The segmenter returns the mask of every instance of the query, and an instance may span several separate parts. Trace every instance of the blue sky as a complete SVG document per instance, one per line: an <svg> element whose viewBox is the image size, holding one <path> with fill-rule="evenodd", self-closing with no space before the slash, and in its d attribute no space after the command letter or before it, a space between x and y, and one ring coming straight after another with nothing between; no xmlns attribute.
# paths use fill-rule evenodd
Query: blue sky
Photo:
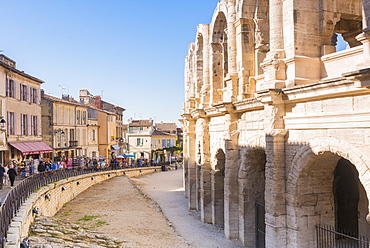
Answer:
<svg viewBox="0 0 370 248"><path fill-rule="evenodd" d="M218 0L98 0L24 0L10 1L0 0L1 11L0 48L4 54L17 62L17 68L46 82L42 86L46 93L61 98L62 92L78 99L79 89L88 89L93 95L102 95L103 100L126 108L125 119L130 118L143 119L152 118L159 122L177 122L182 112L184 97L184 62L189 43L195 40L197 24L210 22Z"/></svg>
<svg viewBox="0 0 370 248"><path fill-rule="evenodd" d="M63 92L78 99L79 89L88 89L93 95L102 95L103 100L126 108L125 118L144 119L152 118L158 122L178 122L183 109L184 93L184 62L189 43L195 40L197 24L210 22L218 0L90 0L24 0L10 1L0 0L1 11L0 48L4 54L17 62L17 68L46 82L42 86L46 93L60 98Z"/></svg>

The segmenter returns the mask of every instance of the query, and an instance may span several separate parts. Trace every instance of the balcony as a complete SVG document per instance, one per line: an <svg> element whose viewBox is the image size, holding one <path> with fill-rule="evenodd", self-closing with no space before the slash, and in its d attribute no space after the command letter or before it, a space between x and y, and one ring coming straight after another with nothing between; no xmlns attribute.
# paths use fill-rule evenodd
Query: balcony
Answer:
<svg viewBox="0 0 370 248"><path fill-rule="evenodd" d="M78 145L78 141L69 141L69 146L72 147L77 147Z"/></svg>

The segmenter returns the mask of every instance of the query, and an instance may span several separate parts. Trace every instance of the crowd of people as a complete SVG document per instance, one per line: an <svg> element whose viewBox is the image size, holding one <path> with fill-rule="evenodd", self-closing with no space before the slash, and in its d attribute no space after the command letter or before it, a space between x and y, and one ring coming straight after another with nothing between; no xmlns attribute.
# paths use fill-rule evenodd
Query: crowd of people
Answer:
<svg viewBox="0 0 370 248"><path fill-rule="evenodd" d="M41 173L61 169L92 169L97 170L111 168L109 169L114 169L134 167L140 167L155 166L160 164L156 161L146 159L128 160L121 160L113 158L108 161L104 159L88 158L76 158L72 159L67 159L63 161L52 161L48 159L41 159L33 160L32 163L25 161L18 163L15 161L10 161L9 165L4 165L0 164L0 189L4 186L2 185L13 187L16 176L27 177L31 175L37 173Z"/></svg>

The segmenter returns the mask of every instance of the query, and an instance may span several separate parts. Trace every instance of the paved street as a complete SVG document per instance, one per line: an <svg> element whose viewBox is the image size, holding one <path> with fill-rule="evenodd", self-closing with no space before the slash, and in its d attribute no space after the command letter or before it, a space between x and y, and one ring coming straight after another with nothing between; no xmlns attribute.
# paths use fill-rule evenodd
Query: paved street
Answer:
<svg viewBox="0 0 370 248"><path fill-rule="evenodd" d="M0 189L0 202L2 203L6 196L6 195L10 190L11 189L9 185L3 185L3 187L4 188ZM15 185L17 185L23 178L21 177L17 177L15 181Z"/></svg>

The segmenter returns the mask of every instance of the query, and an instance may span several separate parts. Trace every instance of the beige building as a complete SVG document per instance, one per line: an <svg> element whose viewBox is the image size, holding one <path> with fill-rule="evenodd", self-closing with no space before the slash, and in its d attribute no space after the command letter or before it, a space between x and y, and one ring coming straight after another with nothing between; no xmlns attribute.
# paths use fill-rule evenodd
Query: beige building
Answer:
<svg viewBox="0 0 370 248"><path fill-rule="evenodd" d="M368 105L370 101L370 6L367 1L355 0L318 1L300 0L272 0L268 1L220 0L217 5L210 24L198 24L194 43L189 45L185 71L185 101L183 118L184 130L184 147L185 187L190 209L198 209L204 222L223 226L226 238L238 239L247 247L315 247L323 241L323 247L338 247L341 243L353 247L350 240L332 232L349 232L355 238L370 236L370 116ZM337 39L341 36L347 44L347 49L336 52ZM324 240L325 234L333 238Z"/></svg>
<svg viewBox="0 0 370 248"><path fill-rule="evenodd" d="M130 154L134 156L135 159L151 159L151 153L152 149L151 144L151 135L154 130L154 124L153 120L131 120L128 124L128 131L126 135L128 146L128 150Z"/></svg>
<svg viewBox="0 0 370 248"><path fill-rule="evenodd" d="M41 127L40 87L43 81L27 74L21 71L16 68L16 62L3 55L0 55L0 120L0 160L2 163L9 164L11 160L18 163L25 160L51 156L52 149L43 142L42 143Z"/></svg>
<svg viewBox="0 0 370 248"><path fill-rule="evenodd" d="M126 143L124 139L124 126L123 122L125 109L121 107L107 102L102 100L100 96L95 96L88 91L84 89L85 90L80 90L79 94L80 102L86 105L99 110L103 110L105 114L102 111L100 114L101 117L109 120L107 124L107 130L103 124L104 128L99 131L104 132L104 133L100 134L104 140L100 147L100 153L104 150L104 154L101 154L108 158L112 155L116 156L123 154L126 149ZM115 131L112 131L113 126L112 119L116 120L114 124ZM109 136L108 143L105 143L106 137L107 134ZM104 115L106 114L111 115L115 115L108 118Z"/></svg>
<svg viewBox="0 0 370 248"><path fill-rule="evenodd" d="M42 136L44 141L54 149L53 159L57 161L65 161L66 159L70 159L86 157L88 153L87 150L89 145L88 140L87 126L88 122L88 107L79 103L68 96L63 96L63 99L55 97L42 93L41 99L42 113Z"/></svg>
<svg viewBox="0 0 370 248"><path fill-rule="evenodd" d="M176 145L176 138L177 138L176 134L173 134L162 131L155 129L152 133L150 139L151 137L151 141L152 159L155 161L170 161L170 162L174 161L177 155L177 150L174 150L174 149Z"/></svg>
<svg viewBox="0 0 370 248"><path fill-rule="evenodd" d="M87 157L92 158L98 158L99 156L99 127L98 114L99 110L95 108L91 107L88 106L87 112L88 112L87 133L87 144L88 142L87 149Z"/></svg>

